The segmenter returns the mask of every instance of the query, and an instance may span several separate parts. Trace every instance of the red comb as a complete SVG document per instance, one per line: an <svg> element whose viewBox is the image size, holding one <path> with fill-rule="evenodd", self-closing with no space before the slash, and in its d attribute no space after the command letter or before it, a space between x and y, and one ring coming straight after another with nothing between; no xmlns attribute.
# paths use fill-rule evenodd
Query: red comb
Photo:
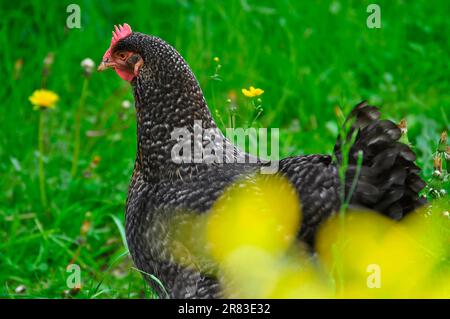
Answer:
<svg viewBox="0 0 450 319"><path fill-rule="evenodd" d="M123 25L119 25L119 27L115 26L114 25L115 31L112 32L113 36L111 42L111 47L115 45L118 41L128 36L132 33L131 27L126 23L122 26Z"/></svg>
<svg viewBox="0 0 450 319"><path fill-rule="evenodd" d="M113 36L112 35L111 43L109 48L105 53L103 59L104 60L110 57L113 46L117 44L117 42L124 38L128 36L132 33L131 27L126 23L123 24L118 26L120 27L114 26L115 30L112 32Z"/></svg>

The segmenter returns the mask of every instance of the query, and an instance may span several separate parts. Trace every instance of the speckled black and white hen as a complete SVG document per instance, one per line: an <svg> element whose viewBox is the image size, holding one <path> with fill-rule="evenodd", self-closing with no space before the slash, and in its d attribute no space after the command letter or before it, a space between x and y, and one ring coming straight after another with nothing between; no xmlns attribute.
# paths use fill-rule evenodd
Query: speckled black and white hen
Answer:
<svg viewBox="0 0 450 319"><path fill-rule="evenodd" d="M179 265L168 247L169 233L164 222L166 216L178 211L200 213L208 211L227 186L239 179L251 176L257 172L263 164L259 161L253 164L228 163L175 163L170 153L177 141L170 136L176 127L187 127L194 133L194 121L201 121L202 129L212 129L220 133L209 111L198 82L186 62L174 48L159 38L132 31L127 24L115 29L110 47L105 54L99 69L113 68L119 76L131 83L134 93L137 121L137 153L126 205L126 232L129 249L136 266L144 272L158 277L167 290L170 298L213 298L221 296L220 288L217 280L197 269ZM425 184L418 175L420 169L414 164L415 154L408 146L399 142L401 132L395 124L387 120L381 120L378 108L362 103L355 107L349 118L353 120L352 131L356 132L356 139L350 151L345 190L348 194L357 166L358 152L362 150L363 158L359 177L350 203L375 210L398 220L423 202L418 194ZM334 151L337 161L330 155L312 155L291 157L280 160L278 174L285 175L296 188L302 207L303 219L298 238L313 246L315 232L318 224L340 207L338 167L342 159L341 146L339 139ZM224 138L225 156L233 158L247 156ZM161 296L165 293L146 276ZM209 141L202 140L204 145Z"/></svg>

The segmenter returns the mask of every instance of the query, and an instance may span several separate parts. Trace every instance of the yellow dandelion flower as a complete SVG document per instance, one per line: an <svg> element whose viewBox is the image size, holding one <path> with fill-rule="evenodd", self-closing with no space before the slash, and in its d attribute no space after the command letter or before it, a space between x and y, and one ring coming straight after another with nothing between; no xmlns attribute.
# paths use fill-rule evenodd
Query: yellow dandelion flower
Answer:
<svg viewBox="0 0 450 319"><path fill-rule="evenodd" d="M301 218L300 207L295 191L290 183L283 178L276 176L268 176L257 175L253 180L243 181L232 186L219 198L213 206L207 222L206 235L212 255L216 260L222 262L235 250L243 246L254 246L271 254L276 254L286 249L294 239L297 233ZM230 238L229 229L233 229L235 235ZM268 232L272 235L267 236Z"/></svg>
<svg viewBox="0 0 450 319"><path fill-rule="evenodd" d="M220 62L220 58L216 56L216 58L215 56L213 60L217 63Z"/></svg>
<svg viewBox="0 0 450 319"><path fill-rule="evenodd" d="M96 155L93 157L92 164L94 165L98 165L100 163L101 159L102 158L98 155Z"/></svg>
<svg viewBox="0 0 450 319"><path fill-rule="evenodd" d="M249 89L242 88L242 92L246 97L250 97L250 98L262 95L264 92L265 91L259 88L255 88L252 86L251 85Z"/></svg>
<svg viewBox="0 0 450 319"><path fill-rule="evenodd" d="M31 96L29 97L29 101L33 104L35 109L40 108L47 108L52 109L56 106L55 105L59 99L59 97L55 92L48 90L43 89L39 90L35 90Z"/></svg>

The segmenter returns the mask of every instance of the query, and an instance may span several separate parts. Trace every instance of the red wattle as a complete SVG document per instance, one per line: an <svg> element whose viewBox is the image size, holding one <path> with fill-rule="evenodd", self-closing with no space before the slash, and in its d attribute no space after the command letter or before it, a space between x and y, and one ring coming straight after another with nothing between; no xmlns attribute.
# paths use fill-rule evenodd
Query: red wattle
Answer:
<svg viewBox="0 0 450 319"><path fill-rule="evenodd" d="M116 72L120 77L126 81L131 82L135 76L133 73L124 70L116 69L115 70Z"/></svg>

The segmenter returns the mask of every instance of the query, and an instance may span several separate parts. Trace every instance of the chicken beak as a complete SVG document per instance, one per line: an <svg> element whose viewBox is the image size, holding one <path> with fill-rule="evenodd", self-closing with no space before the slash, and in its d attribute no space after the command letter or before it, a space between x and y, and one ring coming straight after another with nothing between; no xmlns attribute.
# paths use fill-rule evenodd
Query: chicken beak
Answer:
<svg viewBox="0 0 450 319"><path fill-rule="evenodd" d="M100 72L105 70L109 68L113 68L115 66L114 63L111 62L107 60L105 60L101 62L97 69L97 71L99 71Z"/></svg>

